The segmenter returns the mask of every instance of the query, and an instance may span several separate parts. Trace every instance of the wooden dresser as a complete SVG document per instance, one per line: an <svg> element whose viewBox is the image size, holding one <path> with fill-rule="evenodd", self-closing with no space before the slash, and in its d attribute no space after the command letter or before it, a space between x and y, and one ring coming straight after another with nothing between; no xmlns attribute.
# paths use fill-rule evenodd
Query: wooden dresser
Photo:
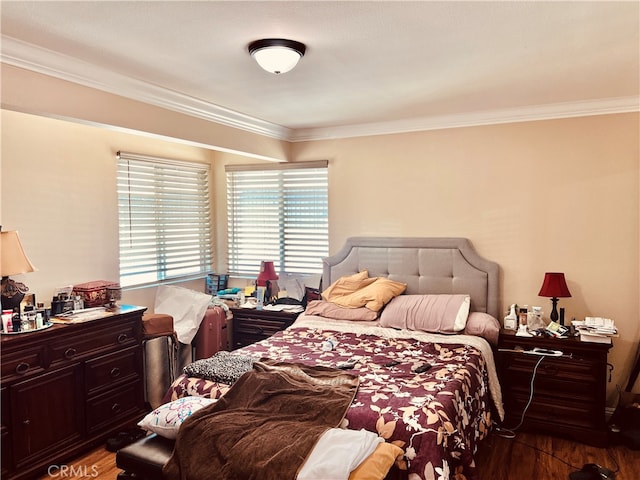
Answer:
<svg viewBox="0 0 640 480"><path fill-rule="evenodd" d="M524 416L522 427L561 436L569 436L576 441L601 447L607 444L608 435L605 417L607 370L607 354L612 344L582 342L576 338L560 338L516 337L514 331L502 330L499 336L498 365L506 416L503 427L512 429L520 423L523 412L530 398L531 402ZM562 351L562 356L539 356L518 351L537 348ZM533 392L531 388L534 369Z"/></svg>
<svg viewBox="0 0 640 480"><path fill-rule="evenodd" d="M56 324L49 328L35 332L1 336L1 442L2 478L13 479L33 478L39 474L46 474L50 466L54 470L84 450L95 446L120 429L133 426L145 414L141 336L143 307L120 306L111 315L104 318L73 324Z"/></svg>

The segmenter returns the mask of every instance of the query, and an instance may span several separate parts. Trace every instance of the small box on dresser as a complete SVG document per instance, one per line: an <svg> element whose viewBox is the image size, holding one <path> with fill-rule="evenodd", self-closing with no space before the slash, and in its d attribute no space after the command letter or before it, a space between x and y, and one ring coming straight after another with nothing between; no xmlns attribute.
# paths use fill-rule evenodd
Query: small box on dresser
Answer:
<svg viewBox="0 0 640 480"><path fill-rule="evenodd" d="M519 337L514 331L502 330L499 337L498 354L498 371L501 385L506 417L502 427L513 428L520 423L525 406L531 396L531 403L524 416L522 428L570 438L583 443L602 447L607 445L608 435L605 416L607 372L607 354L612 344L584 342L576 338ZM540 356L522 352L537 348L562 351L562 356ZM531 387L534 370L535 378Z"/></svg>
<svg viewBox="0 0 640 480"><path fill-rule="evenodd" d="M90 308L102 306L108 303L107 292L108 287L115 287L120 285L116 282L101 280L97 280L80 284L74 285L73 290L73 294L81 297L84 303L84 308Z"/></svg>

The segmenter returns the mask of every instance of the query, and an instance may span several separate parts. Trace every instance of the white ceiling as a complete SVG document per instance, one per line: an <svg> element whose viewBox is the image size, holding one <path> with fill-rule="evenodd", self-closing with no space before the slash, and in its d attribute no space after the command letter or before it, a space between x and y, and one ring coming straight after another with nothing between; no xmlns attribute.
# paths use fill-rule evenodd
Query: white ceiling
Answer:
<svg viewBox="0 0 640 480"><path fill-rule="evenodd" d="M602 2L315 1L71 1L5 1L1 2L2 61L11 64L208 119L289 140L349 136L501 122L639 110L640 1ZM307 53L292 72L276 76L261 70L246 51L247 44L258 38L285 37L307 44Z"/></svg>

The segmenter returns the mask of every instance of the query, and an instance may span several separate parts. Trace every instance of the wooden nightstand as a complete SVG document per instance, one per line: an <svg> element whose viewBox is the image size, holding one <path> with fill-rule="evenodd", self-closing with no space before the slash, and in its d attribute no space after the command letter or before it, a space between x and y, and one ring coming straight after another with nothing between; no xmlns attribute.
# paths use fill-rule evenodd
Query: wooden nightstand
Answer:
<svg viewBox="0 0 640 480"><path fill-rule="evenodd" d="M532 401L525 415L523 427L561 436L569 436L579 442L604 447L607 443L607 430L605 418L605 410L607 371L607 354L612 344L582 342L576 338L516 337L514 331L502 330L500 334L497 359L506 417L503 426L511 429L520 423L522 413L530 397L533 371L541 356L516 352L512 350L531 350L535 347L563 351L562 357L544 356L537 369L533 389Z"/></svg>
<svg viewBox="0 0 640 480"><path fill-rule="evenodd" d="M269 337L279 331L283 330L291 325L298 318L299 313L294 313L278 311L238 308L232 308L231 311L233 315L232 324L232 350L246 346Z"/></svg>

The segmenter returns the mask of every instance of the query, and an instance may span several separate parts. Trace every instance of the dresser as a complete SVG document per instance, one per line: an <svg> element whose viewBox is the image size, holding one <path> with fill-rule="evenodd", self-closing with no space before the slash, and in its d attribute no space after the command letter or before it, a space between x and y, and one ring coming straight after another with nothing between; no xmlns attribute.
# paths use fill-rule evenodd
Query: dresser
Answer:
<svg viewBox="0 0 640 480"><path fill-rule="evenodd" d="M608 436L605 415L607 372L607 354L612 344L583 342L576 338L516 337L514 331L503 330L500 334L497 359L506 417L503 427L512 429L520 423L523 411L531 397L531 403L525 413L522 428L568 437L583 443L602 447L606 445ZM525 350L532 351L535 347L563 352L561 356L540 356L521 352ZM533 393L531 387L533 377Z"/></svg>
<svg viewBox="0 0 640 480"><path fill-rule="evenodd" d="M241 308L232 308L232 350L254 343L267 338L279 331L283 330L293 324L299 314L298 312L294 313L283 311L264 310Z"/></svg>
<svg viewBox="0 0 640 480"><path fill-rule="evenodd" d="M64 464L82 451L104 442L106 438L121 429L134 426L145 413L141 340L143 307L121 306L105 317L80 323L57 324L41 331L1 336L1 401L2 423L0 429L3 479L24 479L47 473L48 467Z"/></svg>

